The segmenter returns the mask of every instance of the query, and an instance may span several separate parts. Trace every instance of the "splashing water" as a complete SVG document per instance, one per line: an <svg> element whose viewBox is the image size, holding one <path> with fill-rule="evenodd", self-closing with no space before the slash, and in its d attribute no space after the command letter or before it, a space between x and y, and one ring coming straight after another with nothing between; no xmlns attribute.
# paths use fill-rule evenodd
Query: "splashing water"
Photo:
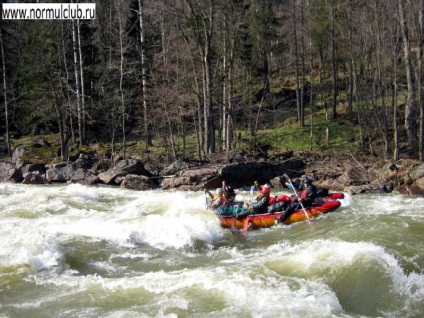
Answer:
<svg viewBox="0 0 424 318"><path fill-rule="evenodd" d="M217 217L205 207L204 192L158 191L133 191L110 187L88 187L80 185L33 186L0 184L0 317L278 317L421 317L424 312L424 244L422 235L424 228L424 199L395 196L346 196L338 210L315 219L310 225L306 222L257 230L246 233L221 228ZM249 192L238 191L238 199L249 200Z"/></svg>

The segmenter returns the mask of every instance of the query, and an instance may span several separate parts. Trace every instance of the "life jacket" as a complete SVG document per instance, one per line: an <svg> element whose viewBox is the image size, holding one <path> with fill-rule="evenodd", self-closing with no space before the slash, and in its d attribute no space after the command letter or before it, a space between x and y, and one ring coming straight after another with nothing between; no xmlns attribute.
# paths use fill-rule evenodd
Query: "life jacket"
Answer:
<svg viewBox="0 0 424 318"><path fill-rule="evenodd" d="M212 199L211 204L214 204L217 200L221 199L223 205L227 201L224 195L222 194L216 194Z"/></svg>
<svg viewBox="0 0 424 318"><path fill-rule="evenodd" d="M311 202L316 198L317 194L317 189L315 185L311 184L305 189L307 190L302 191L301 195L300 196L299 195L300 199L306 199L310 201Z"/></svg>
<svg viewBox="0 0 424 318"><path fill-rule="evenodd" d="M274 202L282 202L291 203L293 201L291 196L286 195L284 194L280 194L280 195L276 197L276 201Z"/></svg>

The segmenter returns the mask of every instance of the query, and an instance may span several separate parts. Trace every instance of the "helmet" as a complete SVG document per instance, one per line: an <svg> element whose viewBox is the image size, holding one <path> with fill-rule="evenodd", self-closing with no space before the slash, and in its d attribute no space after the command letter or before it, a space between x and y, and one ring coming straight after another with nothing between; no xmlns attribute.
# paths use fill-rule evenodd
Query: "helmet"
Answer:
<svg viewBox="0 0 424 318"><path fill-rule="evenodd" d="M261 188L261 193L264 195L269 195L270 193L270 188L266 185L262 185Z"/></svg>
<svg viewBox="0 0 424 318"><path fill-rule="evenodd" d="M221 188L216 188L215 194L216 193L218 195L223 193L223 189Z"/></svg>
<svg viewBox="0 0 424 318"><path fill-rule="evenodd" d="M310 178L306 177L303 178L303 183L309 185L313 182L312 181Z"/></svg>

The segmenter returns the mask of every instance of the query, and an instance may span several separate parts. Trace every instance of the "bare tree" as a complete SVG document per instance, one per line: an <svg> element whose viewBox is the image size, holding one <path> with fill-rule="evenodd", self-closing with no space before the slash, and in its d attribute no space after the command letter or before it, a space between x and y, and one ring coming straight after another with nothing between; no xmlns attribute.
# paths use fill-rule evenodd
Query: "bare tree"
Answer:
<svg viewBox="0 0 424 318"><path fill-rule="evenodd" d="M418 84L417 87L418 103L420 111L419 132L419 159L424 161L424 94L422 86L423 69L422 71L423 64L422 61L424 57L424 0L420 1L419 11L418 34L418 42L417 67L416 75Z"/></svg>
<svg viewBox="0 0 424 318"><path fill-rule="evenodd" d="M74 64L75 86L76 97L77 111L78 124L79 142L80 146L82 146L84 137L83 130L83 115L82 106L80 100L80 75L78 72L78 57L77 40L76 35L77 31L75 29L75 23L76 22L72 21L72 36L73 50Z"/></svg>
<svg viewBox="0 0 424 318"><path fill-rule="evenodd" d="M409 36L409 32L405 17L404 0L398 0L399 17L400 27L402 35L404 52L405 64L406 77L407 83L407 99L405 111L405 126L408 138L409 145L414 149L416 148L417 144L417 135L416 122L417 118L416 111L416 93L412 58L411 53Z"/></svg>
<svg viewBox="0 0 424 318"><path fill-rule="evenodd" d="M84 79L83 62L83 58L81 44L80 19L76 19L77 34L78 42L79 64L80 75L81 91L81 108L82 124L81 122L82 128L82 135L80 135L80 144L83 145L85 144L86 132L86 107L85 98Z"/></svg>
<svg viewBox="0 0 424 318"><path fill-rule="evenodd" d="M335 19L335 10L337 6L337 0L330 0L330 11L331 33L331 45L332 67L333 89L333 101L332 105L333 105L332 117L335 118L337 117L337 109L338 81L338 77L337 70L338 70L336 54L336 46Z"/></svg>
<svg viewBox="0 0 424 318"><path fill-rule="evenodd" d="M8 110L7 86L6 71L5 56L2 31L1 24L0 25L0 45L1 53L2 67L3 89L4 106L5 110L5 115L6 137L6 141L7 151L8 155L11 155L11 145L10 141L9 122L9 108Z"/></svg>
<svg viewBox="0 0 424 318"><path fill-rule="evenodd" d="M149 121L147 99L147 68L145 40L144 32L143 13L143 0L138 0L138 10L140 33L140 37L141 59L141 65L142 87L142 97L143 111L144 129L145 145L147 149L153 145L149 127Z"/></svg>

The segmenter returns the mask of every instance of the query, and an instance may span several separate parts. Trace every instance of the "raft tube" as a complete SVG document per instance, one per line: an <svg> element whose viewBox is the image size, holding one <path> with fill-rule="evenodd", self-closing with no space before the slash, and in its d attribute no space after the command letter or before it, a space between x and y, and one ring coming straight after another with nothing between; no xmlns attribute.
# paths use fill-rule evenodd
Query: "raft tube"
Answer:
<svg viewBox="0 0 424 318"><path fill-rule="evenodd" d="M250 223L249 224L248 228L252 229L255 228L259 228L270 227L276 225L278 220L284 212L281 212L250 215L239 220L238 220L233 216L219 216L220 221L223 228L227 228L246 229L246 222ZM314 203L312 207L306 209L307 214L311 219L320 215L327 213L336 209L341 206L341 202L337 200L325 200L320 203ZM304 211L301 209L292 213L282 224L293 224L291 223L306 221L307 219Z"/></svg>

